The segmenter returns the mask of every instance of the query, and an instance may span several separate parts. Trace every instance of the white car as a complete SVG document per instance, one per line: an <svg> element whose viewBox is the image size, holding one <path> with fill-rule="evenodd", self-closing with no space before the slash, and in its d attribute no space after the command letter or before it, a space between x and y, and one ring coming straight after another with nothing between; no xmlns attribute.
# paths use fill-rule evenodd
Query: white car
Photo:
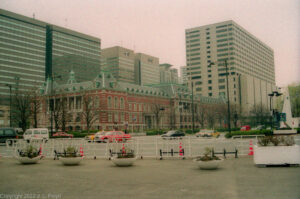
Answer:
<svg viewBox="0 0 300 199"><path fill-rule="evenodd" d="M33 140L43 140L48 141L49 139L49 132L47 128L35 128L31 129L27 129L24 134L23 136L24 140L28 141Z"/></svg>

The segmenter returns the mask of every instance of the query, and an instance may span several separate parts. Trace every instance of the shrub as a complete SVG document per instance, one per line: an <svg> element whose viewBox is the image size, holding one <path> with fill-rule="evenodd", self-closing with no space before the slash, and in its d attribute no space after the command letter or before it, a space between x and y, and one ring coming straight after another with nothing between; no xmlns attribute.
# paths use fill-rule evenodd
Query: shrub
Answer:
<svg viewBox="0 0 300 199"><path fill-rule="evenodd" d="M219 128L215 130L218 132L223 132L228 131L228 128ZM238 127L236 128L231 128L231 131L238 131L241 129Z"/></svg>
<svg viewBox="0 0 300 199"><path fill-rule="evenodd" d="M287 146L291 146L295 144L295 141L293 136L285 136L284 140L284 144Z"/></svg>
<svg viewBox="0 0 300 199"><path fill-rule="evenodd" d="M146 134L147 136L160 135L164 134L166 132L163 130L148 130L150 131L146 131Z"/></svg>
<svg viewBox="0 0 300 199"><path fill-rule="evenodd" d="M231 138L232 136L245 135L260 135L271 136L273 134L271 130L251 130L249 131L234 131L230 133L228 133L230 132L226 133L225 137L227 138Z"/></svg>
<svg viewBox="0 0 300 199"><path fill-rule="evenodd" d="M261 146L266 146L270 143L271 139L269 136L265 136L267 137L262 137L258 138L258 144Z"/></svg>

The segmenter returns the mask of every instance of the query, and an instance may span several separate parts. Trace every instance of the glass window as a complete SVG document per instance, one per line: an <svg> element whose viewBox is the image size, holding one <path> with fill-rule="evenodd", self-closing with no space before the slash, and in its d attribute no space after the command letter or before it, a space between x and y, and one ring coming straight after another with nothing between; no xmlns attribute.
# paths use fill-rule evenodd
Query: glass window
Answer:
<svg viewBox="0 0 300 199"><path fill-rule="evenodd" d="M116 96L114 99L114 108L117 109L118 107L118 98Z"/></svg>
<svg viewBox="0 0 300 199"><path fill-rule="evenodd" d="M111 96L108 96L108 106L107 104L108 108L110 108L112 107L112 101Z"/></svg>
<svg viewBox="0 0 300 199"><path fill-rule="evenodd" d="M221 85L220 87L219 85L219 89L225 89L225 85Z"/></svg>
<svg viewBox="0 0 300 199"><path fill-rule="evenodd" d="M34 134L40 134L40 131L38 130L34 130Z"/></svg>
<svg viewBox="0 0 300 199"><path fill-rule="evenodd" d="M121 96L120 101L120 109L124 109L124 100Z"/></svg>
<svg viewBox="0 0 300 199"><path fill-rule="evenodd" d="M6 129L8 130L5 130L5 135L14 135L14 131L10 129Z"/></svg>
<svg viewBox="0 0 300 199"><path fill-rule="evenodd" d="M0 136L4 135L4 130L2 130L4 129L0 130Z"/></svg>
<svg viewBox="0 0 300 199"><path fill-rule="evenodd" d="M108 113L108 122L112 122L112 113Z"/></svg>

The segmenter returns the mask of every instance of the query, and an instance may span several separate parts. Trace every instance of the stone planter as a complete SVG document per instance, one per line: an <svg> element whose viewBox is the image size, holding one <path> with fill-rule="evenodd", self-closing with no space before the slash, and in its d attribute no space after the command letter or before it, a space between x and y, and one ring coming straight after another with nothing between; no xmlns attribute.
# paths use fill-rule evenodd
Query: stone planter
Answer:
<svg viewBox="0 0 300 199"><path fill-rule="evenodd" d="M257 165L299 165L300 163L300 148L298 145L288 146L259 146L255 145L254 148L254 163Z"/></svg>
<svg viewBox="0 0 300 199"><path fill-rule="evenodd" d="M289 129L291 130L274 130L273 133L275 135L284 135L287 134L285 135L293 134L297 134L297 130L293 129Z"/></svg>
<svg viewBox="0 0 300 199"><path fill-rule="evenodd" d="M117 166L124 167L128 166L132 166L136 160L136 157L132 158L122 158L112 157L111 159L113 163Z"/></svg>
<svg viewBox="0 0 300 199"><path fill-rule="evenodd" d="M63 164L64 165L69 165L67 166L74 165L79 165L83 158L84 157L59 157L59 159Z"/></svg>
<svg viewBox="0 0 300 199"><path fill-rule="evenodd" d="M16 159L22 164L35 164L41 159L41 155L38 156L33 158L25 157L17 156Z"/></svg>
<svg viewBox="0 0 300 199"><path fill-rule="evenodd" d="M224 159L217 160L203 161L194 159L193 161L197 163L198 167L201 169L207 170L211 170L218 169L220 165L223 160Z"/></svg>

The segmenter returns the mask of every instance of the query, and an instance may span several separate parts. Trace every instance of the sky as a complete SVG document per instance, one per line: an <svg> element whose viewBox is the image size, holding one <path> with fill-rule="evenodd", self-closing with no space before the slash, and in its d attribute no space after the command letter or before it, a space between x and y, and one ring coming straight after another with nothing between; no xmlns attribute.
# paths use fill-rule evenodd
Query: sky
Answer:
<svg viewBox="0 0 300 199"><path fill-rule="evenodd" d="M274 50L276 86L285 86L292 83L300 82L300 0L0 0L0 8L23 15L30 17L34 14L36 19L84 33L101 39L101 49L118 45L138 52L145 53L159 58L161 63L169 63L177 68L186 65L185 40L185 29L219 22L232 19Z"/></svg>

